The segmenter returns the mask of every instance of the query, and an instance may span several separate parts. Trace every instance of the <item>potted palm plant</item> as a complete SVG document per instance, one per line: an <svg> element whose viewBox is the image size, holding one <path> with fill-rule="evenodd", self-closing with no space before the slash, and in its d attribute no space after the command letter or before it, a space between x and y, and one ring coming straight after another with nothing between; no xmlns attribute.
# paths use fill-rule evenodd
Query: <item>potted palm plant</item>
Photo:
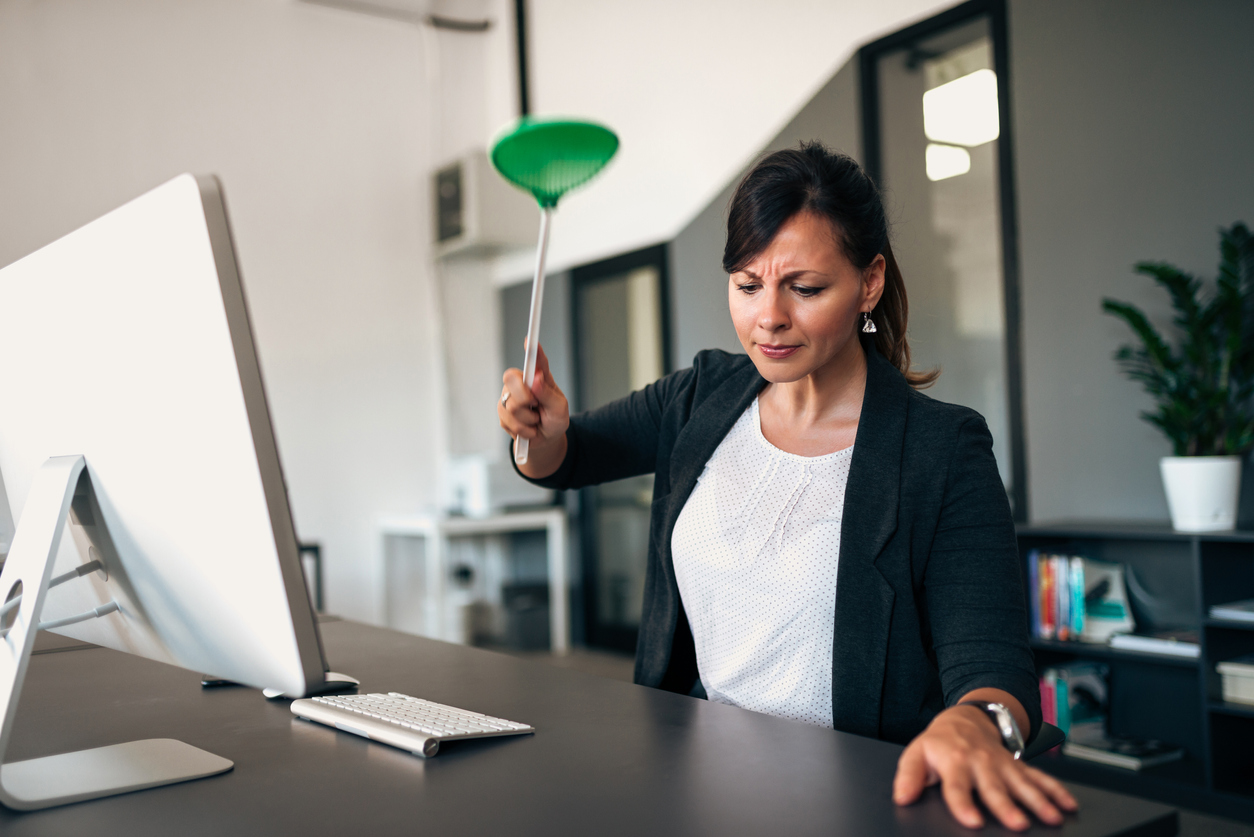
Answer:
<svg viewBox="0 0 1254 837"><path fill-rule="evenodd" d="M1136 272L1149 276L1168 292L1176 315L1172 322L1179 334L1175 346L1167 341L1138 307L1108 298L1102 302L1104 311L1125 321L1139 339L1139 345L1124 345L1113 355L1125 373L1154 397L1157 409L1140 413L1142 418L1163 432L1172 444L1174 455L1161 458L1160 466L1174 529L1185 531L1213 531L1235 528L1242 457L1254 447L1254 237L1243 222L1220 230L1220 272L1213 286L1162 261L1137 263Z"/></svg>

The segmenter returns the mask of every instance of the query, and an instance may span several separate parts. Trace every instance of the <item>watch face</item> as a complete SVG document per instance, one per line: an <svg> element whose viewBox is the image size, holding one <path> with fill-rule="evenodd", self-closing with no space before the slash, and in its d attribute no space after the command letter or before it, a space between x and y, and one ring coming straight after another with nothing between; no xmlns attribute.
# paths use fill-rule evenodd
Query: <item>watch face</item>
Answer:
<svg viewBox="0 0 1254 837"><path fill-rule="evenodd" d="M1010 711L1003 704L991 703L988 707L997 720L997 724L1005 745L1018 757L1024 746L1022 735Z"/></svg>
<svg viewBox="0 0 1254 837"><path fill-rule="evenodd" d="M1014 754L1015 758L1019 758L1025 746L1023 737L1011 712L1003 705L999 703L975 701L971 701L970 704L980 707L987 714L997 727L1005 747Z"/></svg>

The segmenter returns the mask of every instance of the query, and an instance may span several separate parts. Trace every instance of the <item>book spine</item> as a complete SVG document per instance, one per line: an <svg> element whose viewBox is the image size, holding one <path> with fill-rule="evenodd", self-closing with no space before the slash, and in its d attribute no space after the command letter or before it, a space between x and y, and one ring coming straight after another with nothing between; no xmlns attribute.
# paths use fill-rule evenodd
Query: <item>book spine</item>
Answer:
<svg viewBox="0 0 1254 837"><path fill-rule="evenodd" d="M1055 621L1055 635L1058 640L1066 641L1070 639L1070 607L1069 562L1063 555L1053 556L1052 562L1057 603L1057 615Z"/></svg>
<svg viewBox="0 0 1254 837"><path fill-rule="evenodd" d="M1029 597L1031 635L1035 638L1041 638L1040 597L1039 582L1039 550L1033 549L1027 553L1027 566Z"/></svg>
<svg viewBox="0 0 1254 837"><path fill-rule="evenodd" d="M1055 687L1055 673L1053 669L1047 669L1040 678L1040 689L1042 708L1042 721L1057 725L1057 701Z"/></svg>
<svg viewBox="0 0 1254 837"><path fill-rule="evenodd" d="M1054 622L1053 618L1055 598L1053 592L1051 567L1052 563L1048 556L1042 555L1039 561L1040 601L1041 635L1043 639L1052 639L1054 635Z"/></svg>
<svg viewBox="0 0 1254 837"><path fill-rule="evenodd" d="M1085 604L1085 583L1083 558L1074 555L1070 560L1070 576L1072 631L1073 638L1078 640L1084 632L1086 611Z"/></svg>
<svg viewBox="0 0 1254 837"><path fill-rule="evenodd" d="M1065 675L1060 674L1054 678L1054 686L1056 702L1056 718L1055 725L1059 727L1064 734L1069 734L1071 722L1069 684Z"/></svg>

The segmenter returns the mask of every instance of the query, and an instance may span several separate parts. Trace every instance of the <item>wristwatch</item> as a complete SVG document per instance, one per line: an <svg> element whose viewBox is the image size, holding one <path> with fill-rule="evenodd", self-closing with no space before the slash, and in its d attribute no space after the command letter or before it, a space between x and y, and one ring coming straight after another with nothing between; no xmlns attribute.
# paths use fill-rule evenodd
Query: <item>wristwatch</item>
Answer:
<svg viewBox="0 0 1254 837"><path fill-rule="evenodd" d="M957 705L964 706L973 706L983 711L993 722L1001 736L1003 745L1012 753L1014 759L1020 759L1026 746L1021 732L1010 710L1000 703L971 700L963 702Z"/></svg>

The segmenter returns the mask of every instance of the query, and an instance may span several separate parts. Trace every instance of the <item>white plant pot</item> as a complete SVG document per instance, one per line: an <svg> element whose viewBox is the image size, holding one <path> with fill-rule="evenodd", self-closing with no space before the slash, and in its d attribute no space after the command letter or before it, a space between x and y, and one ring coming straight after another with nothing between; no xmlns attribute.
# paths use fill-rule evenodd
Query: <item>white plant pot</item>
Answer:
<svg viewBox="0 0 1254 837"><path fill-rule="evenodd" d="M1160 468L1174 529L1178 531L1199 532L1230 530L1235 529L1240 486L1241 456L1209 456L1181 457L1171 456L1160 459Z"/></svg>

